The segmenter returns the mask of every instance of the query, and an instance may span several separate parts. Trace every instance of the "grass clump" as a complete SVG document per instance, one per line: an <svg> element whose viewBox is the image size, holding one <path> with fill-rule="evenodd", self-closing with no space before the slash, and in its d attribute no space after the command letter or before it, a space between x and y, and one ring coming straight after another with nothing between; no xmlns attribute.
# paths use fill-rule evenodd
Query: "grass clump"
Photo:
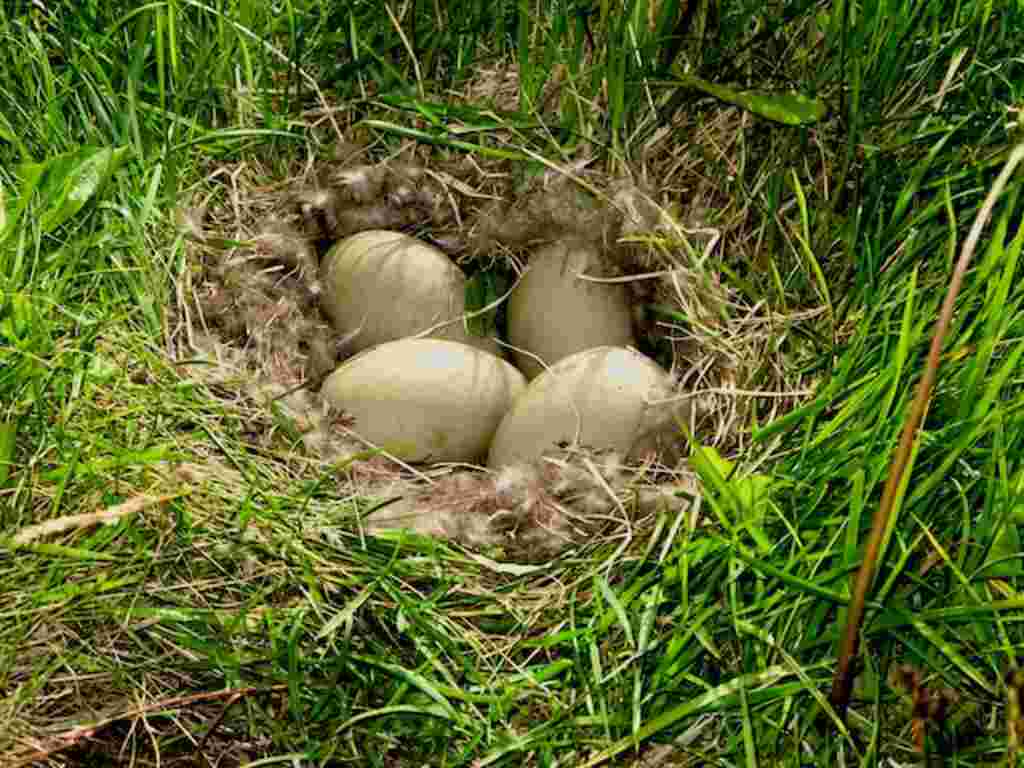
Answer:
<svg viewBox="0 0 1024 768"><path fill-rule="evenodd" d="M1021 385L1020 180L1009 180L958 298L935 389L889 529L868 606L854 702L845 720L827 702L851 580L917 380L956 253L1015 141L1007 108L1021 103L1019 9L910 0L886 11L842 3L713 4L629 1L623 7L454 2L289 4L280 12L252 4L173 2L124 11L96 4L6 5L0 15L0 325L0 751L4 764L293 760L312 765L557 765L912 761L926 750L961 765L997 762L1016 749L1020 588ZM625 178L653 190L678 227L652 244L716 287L716 301L687 308L652 302L667 333L698 341L741 371L714 403L723 434L703 434L687 465L701 482L687 487L678 508L649 508L552 561L524 565L419 537L368 537L361 521L381 499L370 492L387 463L330 461L303 448L295 420L181 354L198 245L174 213L208 197L221 249L238 253L253 233L243 205L321 162L344 138L379 160L418 152L431 163L476 165L479 191L507 200L568 175L576 185Z"/></svg>

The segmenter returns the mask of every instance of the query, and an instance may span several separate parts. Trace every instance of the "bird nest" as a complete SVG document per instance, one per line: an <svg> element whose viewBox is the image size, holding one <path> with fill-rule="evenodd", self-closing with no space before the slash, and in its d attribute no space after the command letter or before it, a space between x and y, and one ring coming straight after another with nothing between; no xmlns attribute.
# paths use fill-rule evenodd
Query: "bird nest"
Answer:
<svg viewBox="0 0 1024 768"><path fill-rule="evenodd" d="M367 445L344 415L328 406L318 393L321 382L348 355L347 339L335 331L321 309L321 260L334 243L360 231L385 229L407 233L442 250L469 276L495 277L494 285L513 285L533 250L551 241L573 239L601 253L613 278L628 286L638 350L658 362L690 400L686 427L697 440L725 451L742 449L752 417L763 421L798 403L800 393L778 394L793 385L775 339L793 321L745 301L721 280L715 266L730 232L708 221L712 194L695 195L687 202L671 184L654 185L643 173L610 174L586 158L571 164L498 160L405 144L386 156L359 140L357 130L278 179L254 161L216 168L178 217L186 236L189 267L178 282L172 347L188 376L203 381L218 398L264 409L269 427L253 439L280 440L280 430L269 429L283 415L291 424L289 448L309 459L342 465L348 492L401 501L381 509L366 525L371 534L399 526L521 559L544 558L603 533L620 532L664 508L684 508L699 490L685 462L652 455L631 467L618 452L574 446L559 446L537 461L495 472L467 466L412 466L378 453L366 458ZM503 321L500 301L490 315L499 332ZM672 155L661 166L678 170L685 165Z"/></svg>

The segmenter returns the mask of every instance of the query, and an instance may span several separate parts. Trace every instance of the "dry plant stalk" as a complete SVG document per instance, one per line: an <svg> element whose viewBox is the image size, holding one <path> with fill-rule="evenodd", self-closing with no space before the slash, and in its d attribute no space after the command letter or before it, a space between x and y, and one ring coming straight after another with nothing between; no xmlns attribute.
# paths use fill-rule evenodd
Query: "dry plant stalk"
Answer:
<svg viewBox="0 0 1024 768"><path fill-rule="evenodd" d="M113 524L126 516L135 514L151 506L162 504L185 495L188 492L179 492L155 497L146 495L137 496L122 503L98 512L73 515L49 520L23 529L10 540L16 547L30 544L38 539L43 538L73 530L78 530L101 524Z"/></svg>
<svg viewBox="0 0 1024 768"><path fill-rule="evenodd" d="M1006 689L1006 714L1008 765L1015 766L1019 764L1022 737L1024 737L1024 709L1022 709L1022 700L1024 700L1024 671L1017 667L1014 660L1005 677Z"/></svg>
<svg viewBox="0 0 1024 768"><path fill-rule="evenodd" d="M951 321L955 303L964 276L985 226L1011 175L1024 156L1024 142L1014 149L996 180L977 215L963 247L936 324L925 370L904 425L903 432L892 462L881 502L874 515L863 559L850 602L831 693L831 702L840 718L844 720L852 691L853 661L857 656L866 598L872 583L882 539L909 459L916 433L925 413L936 378L943 343Z"/></svg>
<svg viewBox="0 0 1024 768"><path fill-rule="evenodd" d="M960 701L960 695L949 687L924 685L924 672L911 664L902 664L890 670L889 681L891 686L906 693L911 698L910 717L914 745L918 752L927 756L929 749L929 729L942 729L949 717Z"/></svg>

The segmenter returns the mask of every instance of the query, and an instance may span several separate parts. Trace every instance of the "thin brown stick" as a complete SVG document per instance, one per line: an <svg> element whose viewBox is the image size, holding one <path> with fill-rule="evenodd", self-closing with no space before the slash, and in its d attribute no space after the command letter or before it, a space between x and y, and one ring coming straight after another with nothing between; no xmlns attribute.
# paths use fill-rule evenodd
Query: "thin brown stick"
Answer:
<svg viewBox="0 0 1024 768"><path fill-rule="evenodd" d="M850 603L831 693L831 702L840 718L845 718L852 690L853 662L857 655L866 599L872 583L880 547L904 472L908 463L916 433L927 407L936 377L943 343L951 321L955 303L963 278L984 228L1013 171L1024 157L1024 144L1019 144L1013 151L991 189L975 219L953 274L934 332L926 367L904 426L900 441L894 456L881 501L874 515L862 563L860 567Z"/></svg>

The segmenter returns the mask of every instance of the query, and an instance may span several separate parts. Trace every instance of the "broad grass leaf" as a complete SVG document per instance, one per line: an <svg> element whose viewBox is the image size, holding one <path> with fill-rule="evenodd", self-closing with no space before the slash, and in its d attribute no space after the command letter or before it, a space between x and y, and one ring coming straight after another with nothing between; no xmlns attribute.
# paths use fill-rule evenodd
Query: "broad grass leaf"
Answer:
<svg viewBox="0 0 1024 768"><path fill-rule="evenodd" d="M43 233L51 233L72 218L100 191L103 185L124 161L131 148L83 147L77 150L51 158L44 165L43 176L37 191L44 206L40 216L40 226Z"/></svg>
<svg viewBox="0 0 1024 768"><path fill-rule="evenodd" d="M0 422L0 487L3 487L9 477L13 459L15 444L15 440L17 433L17 422L12 419Z"/></svg>
<svg viewBox="0 0 1024 768"><path fill-rule="evenodd" d="M19 347L28 340L33 329L33 306L30 297L21 292L16 292L9 295L7 301L0 303L0 341L6 341L13 346Z"/></svg>
<svg viewBox="0 0 1024 768"><path fill-rule="evenodd" d="M823 119L827 113L827 108L823 101L795 92L742 91L707 81L693 75L677 74L679 84L695 88L726 102L739 106L774 122L790 125L800 125L816 123Z"/></svg>
<svg viewBox="0 0 1024 768"><path fill-rule="evenodd" d="M1010 578L1020 576L1024 571L1021 560L1021 548L1019 531L1011 518L1001 525L989 550L985 563L978 574L978 578Z"/></svg>
<svg viewBox="0 0 1024 768"><path fill-rule="evenodd" d="M472 335L484 337L497 333L497 320L498 306L494 307L485 312L480 311L493 304L505 293L507 281L502 280L498 275L488 271L482 271L468 278L465 289L465 308L469 315L466 320L467 329Z"/></svg>
<svg viewBox="0 0 1024 768"><path fill-rule="evenodd" d="M765 475L733 476L735 464L723 458L713 447L696 446L690 461L707 489L713 493L708 499L727 525L747 530L762 550L770 549L771 545L761 525L768 508L772 479Z"/></svg>

